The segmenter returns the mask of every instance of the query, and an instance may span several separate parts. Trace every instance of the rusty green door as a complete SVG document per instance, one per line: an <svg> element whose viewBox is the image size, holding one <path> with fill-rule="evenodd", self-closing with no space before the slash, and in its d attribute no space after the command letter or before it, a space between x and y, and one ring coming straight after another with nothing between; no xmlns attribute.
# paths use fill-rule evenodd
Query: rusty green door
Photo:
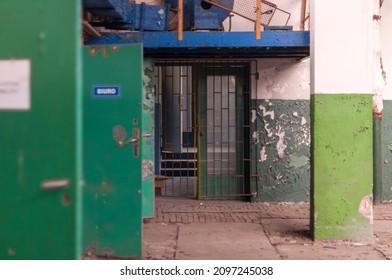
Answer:
<svg viewBox="0 0 392 280"><path fill-rule="evenodd" d="M142 143L143 130L142 119L142 49L141 44L116 46L97 46L85 47L83 54L84 72L83 98L84 104L84 171L85 177L84 200L84 231L83 252L89 256L102 256L112 258L121 258L138 259L142 258Z"/></svg>

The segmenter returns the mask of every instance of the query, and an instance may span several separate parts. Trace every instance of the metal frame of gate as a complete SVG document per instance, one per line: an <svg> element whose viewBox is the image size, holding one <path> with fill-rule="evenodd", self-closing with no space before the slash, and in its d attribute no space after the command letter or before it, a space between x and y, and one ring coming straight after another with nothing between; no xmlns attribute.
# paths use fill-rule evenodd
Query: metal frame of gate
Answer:
<svg viewBox="0 0 392 280"><path fill-rule="evenodd" d="M198 60L155 61L155 75L156 97L155 115L156 135L155 179L156 195L167 197L183 197L205 199L239 199L251 196L250 182L251 178L257 178L256 174L252 174L251 161L250 113L251 109L251 96L257 92L257 61L251 60Z"/></svg>

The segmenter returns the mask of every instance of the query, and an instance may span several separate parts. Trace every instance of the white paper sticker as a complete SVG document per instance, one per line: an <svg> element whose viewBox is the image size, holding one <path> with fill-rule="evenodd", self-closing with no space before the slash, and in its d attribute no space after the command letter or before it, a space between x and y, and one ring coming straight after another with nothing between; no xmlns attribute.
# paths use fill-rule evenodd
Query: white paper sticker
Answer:
<svg viewBox="0 0 392 280"><path fill-rule="evenodd" d="M31 106L31 66L30 60L24 59L22 60L0 60L0 110L30 110Z"/></svg>

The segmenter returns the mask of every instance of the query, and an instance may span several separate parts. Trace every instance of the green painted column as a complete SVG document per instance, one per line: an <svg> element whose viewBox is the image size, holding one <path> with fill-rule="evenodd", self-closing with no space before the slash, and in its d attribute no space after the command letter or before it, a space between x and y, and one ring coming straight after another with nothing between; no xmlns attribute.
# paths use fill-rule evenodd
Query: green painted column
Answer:
<svg viewBox="0 0 392 280"><path fill-rule="evenodd" d="M312 150L313 154L312 177L314 212L314 239L337 239L364 238L372 236L372 228L370 222L372 218L372 147L372 95L368 94L314 94L312 98L312 115L313 133Z"/></svg>
<svg viewBox="0 0 392 280"><path fill-rule="evenodd" d="M311 225L314 239L372 239L373 208L372 204L373 162L372 72L369 66L372 56L372 50L370 44L372 29L372 1L359 0L337 1L313 1L311 4L312 25L311 32L311 48L312 60L311 83L312 87L311 108L311 131L312 135L311 158ZM329 17L334 13L334 21Z"/></svg>

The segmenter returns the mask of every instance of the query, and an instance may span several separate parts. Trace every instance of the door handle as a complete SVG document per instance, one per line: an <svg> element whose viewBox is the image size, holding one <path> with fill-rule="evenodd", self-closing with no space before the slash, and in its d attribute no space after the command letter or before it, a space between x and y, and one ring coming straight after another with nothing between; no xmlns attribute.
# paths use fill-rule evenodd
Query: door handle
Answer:
<svg viewBox="0 0 392 280"><path fill-rule="evenodd" d="M48 191L55 190L59 190L64 189L69 187L70 181L69 179L51 179L53 180L48 180L42 181L40 185L42 190Z"/></svg>
<svg viewBox="0 0 392 280"><path fill-rule="evenodd" d="M140 153L140 145L139 141L140 137L140 129L138 128L133 128L132 133L132 137L128 138L127 137L127 132L124 127L120 125L115 125L117 126L114 126L112 131L113 139L115 140L117 147L122 148L129 145L133 145L133 153L134 157L138 157Z"/></svg>
<svg viewBox="0 0 392 280"><path fill-rule="evenodd" d="M139 141L139 138L135 137L130 137L132 138L128 138L125 143L125 145L133 144Z"/></svg>

